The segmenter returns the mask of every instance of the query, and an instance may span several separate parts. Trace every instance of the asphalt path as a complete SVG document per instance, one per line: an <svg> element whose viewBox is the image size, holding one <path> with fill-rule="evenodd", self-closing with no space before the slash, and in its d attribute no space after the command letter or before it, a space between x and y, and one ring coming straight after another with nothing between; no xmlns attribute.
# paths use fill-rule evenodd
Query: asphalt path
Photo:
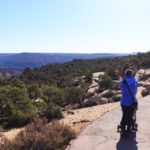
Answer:
<svg viewBox="0 0 150 150"><path fill-rule="evenodd" d="M117 133L117 126L119 123L122 115L121 108L119 107L111 111L106 113L102 116L90 124L85 128L84 129L75 140L71 141L71 145L66 149L69 150L150 150L150 96L145 97L139 100L139 107L137 113L138 132L134 134L130 134L128 138L121 138L119 133Z"/></svg>

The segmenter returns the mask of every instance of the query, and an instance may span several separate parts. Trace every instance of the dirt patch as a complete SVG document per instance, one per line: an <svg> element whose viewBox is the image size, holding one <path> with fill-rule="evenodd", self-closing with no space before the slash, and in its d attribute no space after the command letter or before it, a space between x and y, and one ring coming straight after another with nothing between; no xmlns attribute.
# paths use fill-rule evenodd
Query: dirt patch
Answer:
<svg viewBox="0 0 150 150"><path fill-rule="evenodd" d="M101 105L85 108L74 110L73 109L73 114L69 114L66 112L64 112L64 119L62 119L59 121L70 126L78 133L80 132L80 130L88 124L96 119L102 115L106 112L110 111L115 108L120 106L118 105L120 105L118 101L117 103L112 103Z"/></svg>

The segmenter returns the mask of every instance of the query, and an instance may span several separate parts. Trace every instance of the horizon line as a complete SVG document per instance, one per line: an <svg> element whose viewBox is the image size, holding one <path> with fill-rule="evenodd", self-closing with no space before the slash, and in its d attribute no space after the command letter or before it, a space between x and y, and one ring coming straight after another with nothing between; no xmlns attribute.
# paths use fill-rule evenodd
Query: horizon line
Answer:
<svg viewBox="0 0 150 150"><path fill-rule="evenodd" d="M21 54L25 53L30 54L130 54L139 53L139 51L135 51L137 52L94 52L88 53L84 52L82 53L78 52L80 53L76 52L0 52L0 54ZM145 53L146 52L141 52L141 53ZM149 51L145 51L147 52Z"/></svg>

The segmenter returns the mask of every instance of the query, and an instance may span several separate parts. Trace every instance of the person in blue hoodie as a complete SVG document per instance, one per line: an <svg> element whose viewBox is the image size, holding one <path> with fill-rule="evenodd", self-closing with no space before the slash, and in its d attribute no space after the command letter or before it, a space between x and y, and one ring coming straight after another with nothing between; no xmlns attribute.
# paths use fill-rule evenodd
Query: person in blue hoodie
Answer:
<svg viewBox="0 0 150 150"><path fill-rule="evenodd" d="M125 131L126 130L126 126L127 126L127 131L130 131L130 129L133 124L133 115L136 108L137 110L137 103L138 105L136 98L138 84L133 75L133 71L131 69L127 69L125 72L125 76L123 80L120 82L120 86L122 94L121 100L120 101L122 109L122 113L123 113L120 125L121 125L123 131Z"/></svg>

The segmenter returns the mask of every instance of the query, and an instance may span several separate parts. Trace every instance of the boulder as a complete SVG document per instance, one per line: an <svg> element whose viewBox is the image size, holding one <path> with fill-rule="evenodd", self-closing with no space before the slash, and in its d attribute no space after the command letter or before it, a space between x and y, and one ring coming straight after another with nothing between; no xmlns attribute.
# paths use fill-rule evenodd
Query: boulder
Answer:
<svg viewBox="0 0 150 150"><path fill-rule="evenodd" d="M109 99L104 97L101 97L99 100L99 104L105 104L109 103Z"/></svg>
<svg viewBox="0 0 150 150"><path fill-rule="evenodd" d="M82 101L82 104L81 104L83 108L88 107L94 106L98 104L97 103L95 99L95 97L91 97L93 98L85 99L83 103Z"/></svg>
<svg viewBox="0 0 150 150"><path fill-rule="evenodd" d="M147 81L143 82L145 81L139 81L138 84L138 86L149 87L150 87L150 85L149 81L145 82Z"/></svg>
<svg viewBox="0 0 150 150"><path fill-rule="evenodd" d="M143 89L141 93L142 96L144 97L150 94L150 91L147 89Z"/></svg>
<svg viewBox="0 0 150 150"><path fill-rule="evenodd" d="M43 103L43 100L40 98L36 98L38 99L34 99L33 98L32 103Z"/></svg>
<svg viewBox="0 0 150 150"><path fill-rule="evenodd" d="M114 94L115 93L111 90L106 90L101 93L97 95L100 97L104 97L109 98L113 96Z"/></svg>

